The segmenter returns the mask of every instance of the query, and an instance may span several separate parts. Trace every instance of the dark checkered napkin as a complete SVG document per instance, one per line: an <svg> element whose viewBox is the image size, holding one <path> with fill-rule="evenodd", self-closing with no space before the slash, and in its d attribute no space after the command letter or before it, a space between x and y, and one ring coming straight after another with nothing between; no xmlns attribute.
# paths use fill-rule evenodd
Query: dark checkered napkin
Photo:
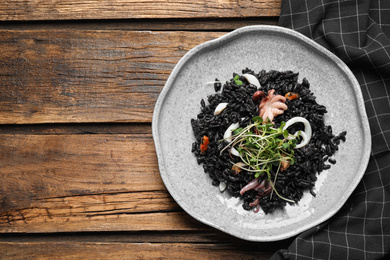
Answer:
<svg viewBox="0 0 390 260"><path fill-rule="evenodd" d="M334 53L346 63L359 81L364 98L372 136L372 150L369 164L362 181L342 209L328 221L297 236L288 249L278 251L271 259L386 259L390 259L390 0L353 0L336 1L332 0L282 0L282 8L279 25L301 32Z"/></svg>

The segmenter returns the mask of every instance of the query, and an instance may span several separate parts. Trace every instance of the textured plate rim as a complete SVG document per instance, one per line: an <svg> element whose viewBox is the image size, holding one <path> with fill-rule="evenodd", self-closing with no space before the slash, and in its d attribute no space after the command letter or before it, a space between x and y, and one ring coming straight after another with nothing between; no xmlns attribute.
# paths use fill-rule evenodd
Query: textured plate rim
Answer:
<svg viewBox="0 0 390 260"><path fill-rule="evenodd" d="M256 242L266 242L277 241L290 238L301 233L326 221L337 213L346 202L358 185L363 177L368 164L371 151L371 135L362 93L358 81L345 63L331 52L314 41L298 32L283 27L268 25L253 25L239 28L220 37L203 43L191 49L181 58L172 71L156 102L153 113L152 124L152 133L155 145L159 168L160 175L168 191L173 198L185 212L200 222L210 226L231 235L244 240ZM204 219L190 208L181 198L176 196L175 191L169 180L162 156L159 136L158 133L158 127L161 108L175 78L185 64L196 54L202 50L217 44L222 44L240 34L252 31L261 32L273 32L286 35L293 37L301 43L316 50L324 55L343 71L352 84L353 90L356 97L358 112L363 120L361 122L363 127L362 131L365 137L363 141L363 146L365 149L359 169L359 176L353 179L353 182L350 188L331 210L326 214L322 215L322 217L311 223L282 234L265 237L263 236L247 236L231 232L221 227L214 223Z"/></svg>

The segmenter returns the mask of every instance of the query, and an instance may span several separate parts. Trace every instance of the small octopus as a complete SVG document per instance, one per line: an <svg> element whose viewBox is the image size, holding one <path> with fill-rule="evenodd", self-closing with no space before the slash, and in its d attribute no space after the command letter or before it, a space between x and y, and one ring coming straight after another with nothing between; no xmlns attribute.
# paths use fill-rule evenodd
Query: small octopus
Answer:
<svg viewBox="0 0 390 260"><path fill-rule="evenodd" d="M273 123L274 117L283 113L288 108L286 104L285 105L286 99L284 96L278 95L274 95L275 89L272 89L268 91L268 95L261 100L259 107L259 116L263 118L264 122L268 118L271 123Z"/></svg>

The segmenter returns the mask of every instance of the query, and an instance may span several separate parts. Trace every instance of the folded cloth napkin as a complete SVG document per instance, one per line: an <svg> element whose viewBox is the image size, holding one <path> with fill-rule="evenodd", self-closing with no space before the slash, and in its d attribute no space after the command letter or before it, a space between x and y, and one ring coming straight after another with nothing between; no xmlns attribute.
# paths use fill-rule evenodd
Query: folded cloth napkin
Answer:
<svg viewBox="0 0 390 260"><path fill-rule="evenodd" d="M372 148L369 164L361 182L347 202L339 212L328 221L297 236L288 249L280 250L273 255L271 259L386 259L390 259L390 38L390 0L282 0L282 7L279 25L293 29L309 37L332 52L347 64L359 82L364 98L372 136Z"/></svg>

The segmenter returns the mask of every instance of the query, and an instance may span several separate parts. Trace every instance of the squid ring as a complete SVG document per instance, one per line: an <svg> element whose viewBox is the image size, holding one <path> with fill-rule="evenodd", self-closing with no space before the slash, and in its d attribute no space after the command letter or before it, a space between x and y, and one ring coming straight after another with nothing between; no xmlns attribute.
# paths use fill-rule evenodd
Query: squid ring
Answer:
<svg viewBox="0 0 390 260"><path fill-rule="evenodd" d="M302 137L302 141L294 148L301 148L308 144L310 140L312 135L312 131L311 126L308 120L302 117L294 117L289 120L283 128L283 130L285 130L292 125L296 123L303 123L304 125L304 131L298 131L292 136L297 137L300 135ZM292 137L288 138L291 139L292 139Z"/></svg>

